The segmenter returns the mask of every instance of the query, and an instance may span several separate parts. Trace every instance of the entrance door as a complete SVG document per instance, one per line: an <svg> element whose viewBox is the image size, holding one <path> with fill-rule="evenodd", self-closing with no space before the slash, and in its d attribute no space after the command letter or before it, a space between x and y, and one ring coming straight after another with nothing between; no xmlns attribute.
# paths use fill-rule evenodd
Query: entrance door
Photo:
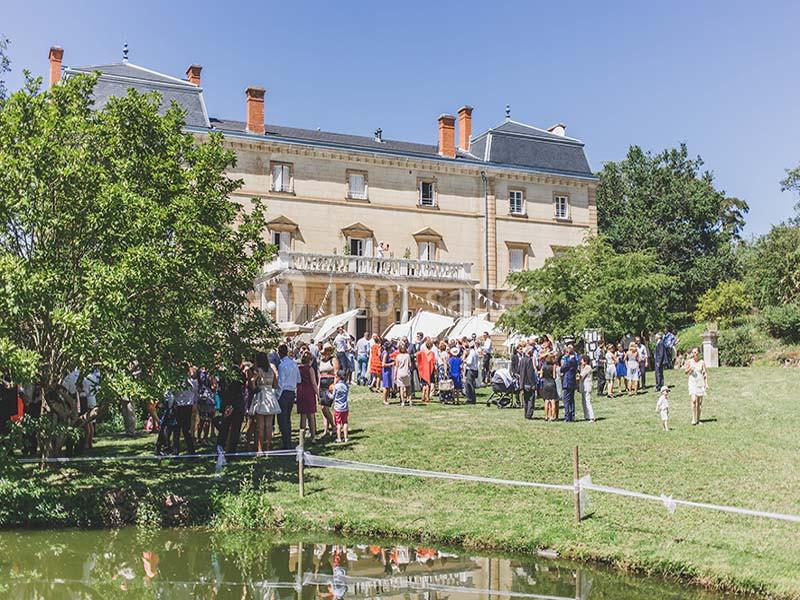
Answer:
<svg viewBox="0 0 800 600"><path fill-rule="evenodd" d="M362 309L356 317L356 335L355 333L356 340L361 339L366 331L368 331L370 322L369 314L367 309Z"/></svg>

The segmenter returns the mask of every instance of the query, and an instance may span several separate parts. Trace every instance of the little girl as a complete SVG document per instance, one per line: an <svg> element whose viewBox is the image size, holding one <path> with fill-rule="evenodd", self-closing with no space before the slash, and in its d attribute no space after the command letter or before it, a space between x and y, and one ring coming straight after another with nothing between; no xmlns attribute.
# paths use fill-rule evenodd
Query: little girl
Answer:
<svg viewBox="0 0 800 600"><path fill-rule="evenodd" d="M669 415L669 403L668 398L670 389L666 386L662 386L660 391L661 393L657 401L656 412L660 414L664 430L669 431L668 421Z"/></svg>

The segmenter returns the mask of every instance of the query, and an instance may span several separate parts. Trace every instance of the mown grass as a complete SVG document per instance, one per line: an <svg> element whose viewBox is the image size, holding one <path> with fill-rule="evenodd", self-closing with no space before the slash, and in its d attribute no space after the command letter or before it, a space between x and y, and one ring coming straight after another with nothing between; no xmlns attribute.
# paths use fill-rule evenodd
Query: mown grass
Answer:
<svg viewBox="0 0 800 600"><path fill-rule="evenodd" d="M662 504L593 493L594 514L579 525L573 523L570 493L327 469L308 469L305 498L298 498L296 469L290 458L230 463L223 477L214 477L212 461L185 463L111 463L62 468L40 473L33 468L13 469L0 480L0 524L6 527L75 525L94 526L111 525L106 491L122 488L134 504L173 493L188 499L187 523L280 528L287 531L331 530L352 535L410 537L471 548L523 552L549 547L567 558L601 561L622 569L667 576L727 590L751 592L774 597L800 598L800 525L688 508L669 515ZM633 398L596 399L597 423L545 423L539 410L533 423L522 419L521 411L472 406L383 407L376 395L354 392L351 411L352 435L349 445L317 444L310 449L316 453L360 461L503 478L556 483L570 483L572 446L580 445L582 470L599 483L682 498L800 515L800 449L798 439L797 385L800 375L795 369L759 368L713 370L701 427L692 427L684 376L672 371L666 377L675 387L672 396L672 432L661 432L653 391ZM96 453L149 452L152 437L132 440L102 440ZM246 480L243 497L234 497Z"/></svg>

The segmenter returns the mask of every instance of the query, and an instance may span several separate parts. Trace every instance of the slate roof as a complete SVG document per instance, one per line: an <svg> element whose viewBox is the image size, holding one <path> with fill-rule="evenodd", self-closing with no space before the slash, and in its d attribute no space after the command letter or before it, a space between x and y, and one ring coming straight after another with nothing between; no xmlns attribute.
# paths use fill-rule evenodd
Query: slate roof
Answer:
<svg viewBox="0 0 800 600"><path fill-rule="evenodd" d="M100 109L108 102L109 98L126 94L130 87L144 93L155 90L162 96L160 110L163 114L171 105L173 100L186 110L186 125L209 128L209 122L201 88L186 81L166 75L126 62L106 65L94 65L82 67L69 67L65 69L64 77L82 73L100 72L100 76L94 90L95 106Z"/></svg>
<svg viewBox="0 0 800 600"><path fill-rule="evenodd" d="M583 143L579 140L554 134L544 130L507 119L501 124L477 136L471 143L470 153L486 162L527 167L550 172L562 172L566 174L591 175L592 171L585 156Z"/></svg>
<svg viewBox="0 0 800 600"><path fill-rule="evenodd" d="M554 134L539 128L507 119L503 123L480 134L472 139L469 153L458 149L454 160L465 163L509 166L529 170L583 177L594 178L584 152L584 145L580 140ZM202 88L180 79L124 61L120 63L66 68L64 76L99 71L101 75L95 88L95 106L102 108L110 97L124 95L131 87L141 92L158 91L162 97L161 111L165 111L174 100L187 111L186 125L192 128L219 130L223 133L252 136L246 130L246 123L242 121L213 118L209 119L204 101ZM328 147L337 147L448 160L438 155L438 145L385 139L379 141L372 136L362 136L270 124L266 124L264 137Z"/></svg>

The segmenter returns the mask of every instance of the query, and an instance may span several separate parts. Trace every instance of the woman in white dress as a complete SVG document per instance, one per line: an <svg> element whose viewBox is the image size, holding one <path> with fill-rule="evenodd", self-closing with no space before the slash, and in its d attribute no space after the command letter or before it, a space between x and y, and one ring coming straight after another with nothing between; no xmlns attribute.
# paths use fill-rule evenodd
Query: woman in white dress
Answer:
<svg viewBox="0 0 800 600"><path fill-rule="evenodd" d="M617 377L616 368L617 357L615 353L613 344L607 344L606 348L605 357L606 363L605 370L607 397L611 399L614 395L614 382Z"/></svg>
<svg viewBox="0 0 800 600"><path fill-rule="evenodd" d="M635 343L632 341L625 356L626 375L627 383L628 395L632 396L638 393L639 375L639 354L638 349Z"/></svg>
<svg viewBox="0 0 800 600"><path fill-rule="evenodd" d="M275 391L278 385L278 376L276 368L268 359L266 353L258 353L256 357L256 367L252 372L252 385L255 390L251 408L256 424L256 451L260 453L265 451L269 451L273 434L274 416L282 412Z"/></svg>
<svg viewBox="0 0 800 600"><path fill-rule="evenodd" d="M706 366L704 362L699 356L699 348L693 348L691 352L691 356L686 362L684 366L684 371L688 376L688 388L692 404L692 425L696 425L700 423L700 418L702 402L708 388L708 384Z"/></svg>

